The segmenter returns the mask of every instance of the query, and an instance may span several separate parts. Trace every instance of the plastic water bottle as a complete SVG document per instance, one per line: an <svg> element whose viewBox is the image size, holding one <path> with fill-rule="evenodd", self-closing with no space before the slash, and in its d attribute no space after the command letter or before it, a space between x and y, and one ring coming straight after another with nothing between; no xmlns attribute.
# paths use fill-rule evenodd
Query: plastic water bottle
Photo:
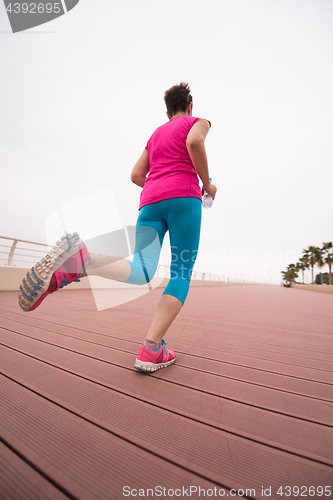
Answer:
<svg viewBox="0 0 333 500"><path fill-rule="evenodd" d="M211 208L213 204L213 200L212 196L205 192L203 196L202 203L203 208L207 208L205 209ZM210 177L210 182L211 184L212 180Z"/></svg>

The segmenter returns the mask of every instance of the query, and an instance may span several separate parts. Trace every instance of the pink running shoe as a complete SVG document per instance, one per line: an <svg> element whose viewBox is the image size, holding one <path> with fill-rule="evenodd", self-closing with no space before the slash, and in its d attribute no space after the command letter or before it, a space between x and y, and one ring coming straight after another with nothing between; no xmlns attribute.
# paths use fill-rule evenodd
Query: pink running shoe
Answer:
<svg viewBox="0 0 333 500"><path fill-rule="evenodd" d="M23 284L20 287L19 298L19 305L25 311L31 311L37 308L40 304L47 296L74 281L79 281L88 266L90 262L90 255L86 246L80 238L78 234L74 233L73 235L68 234L55 244L47 255L31 269L23 280Z"/></svg>
<svg viewBox="0 0 333 500"><path fill-rule="evenodd" d="M162 339L160 343L160 347L155 351L150 347L146 345L142 344L139 351L138 356L135 363L134 368L146 372L152 372L156 371L161 368L166 367L174 363L176 356L174 351L165 349L166 342Z"/></svg>

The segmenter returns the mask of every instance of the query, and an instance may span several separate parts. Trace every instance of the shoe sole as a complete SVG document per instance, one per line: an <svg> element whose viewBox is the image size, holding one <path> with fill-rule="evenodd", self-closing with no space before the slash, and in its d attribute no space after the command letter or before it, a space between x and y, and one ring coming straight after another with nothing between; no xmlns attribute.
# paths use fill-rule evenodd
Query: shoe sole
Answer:
<svg viewBox="0 0 333 500"><path fill-rule="evenodd" d="M162 368L172 365L175 361L175 359L172 360L166 363L162 363L156 364L149 362L143 362L137 359L136 360L134 367L140 371L146 372L149 373L154 372Z"/></svg>
<svg viewBox="0 0 333 500"><path fill-rule="evenodd" d="M22 310L26 312L34 310L48 294L47 293L53 273L60 267L72 256L81 250L83 243L78 234L74 233L62 237L52 248L48 254L39 262L27 274L27 280L25 277L20 288L18 299L19 304Z"/></svg>

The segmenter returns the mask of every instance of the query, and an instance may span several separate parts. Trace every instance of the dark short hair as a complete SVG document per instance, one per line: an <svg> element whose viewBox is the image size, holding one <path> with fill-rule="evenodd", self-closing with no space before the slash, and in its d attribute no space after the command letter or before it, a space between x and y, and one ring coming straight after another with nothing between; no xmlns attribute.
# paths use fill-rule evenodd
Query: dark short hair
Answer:
<svg viewBox="0 0 333 500"><path fill-rule="evenodd" d="M181 111L185 112L189 104L189 103L193 101L192 97L190 94L190 88L188 83L181 82L180 84L172 87L164 93L164 98L168 113L171 116L175 115L177 112Z"/></svg>

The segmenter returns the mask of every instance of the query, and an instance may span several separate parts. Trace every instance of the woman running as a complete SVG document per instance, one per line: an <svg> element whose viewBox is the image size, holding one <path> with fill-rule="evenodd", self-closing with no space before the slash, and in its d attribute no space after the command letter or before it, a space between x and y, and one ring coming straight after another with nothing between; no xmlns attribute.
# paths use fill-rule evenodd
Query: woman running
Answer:
<svg viewBox="0 0 333 500"><path fill-rule="evenodd" d="M217 188L210 181L206 152L204 142L210 127L210 122L192 116L193 102L188 83L180 83L166 91L164 97L169 121L155 130L131 173L131 180L142 189L140 199L139 214L136 227L136 241L133 262L121 258L89 254L88 249L76 233L63 236L45 257L31 269L20 288L19 303L24 311L33 311L47 296L73 281L78 281L81 277L94 275L136 285L149 283L155 274L165 233L169 231L171 254L170 279L162 295L154 318L144 342L141 346L134 367L142 371L152 372L175 362L175 352L166 349L163 337L178 314L187 297L193 268L196 259L200 238L202 191L206 192L215 198ZM199 188L198 175L203 183Z"/></svg>

